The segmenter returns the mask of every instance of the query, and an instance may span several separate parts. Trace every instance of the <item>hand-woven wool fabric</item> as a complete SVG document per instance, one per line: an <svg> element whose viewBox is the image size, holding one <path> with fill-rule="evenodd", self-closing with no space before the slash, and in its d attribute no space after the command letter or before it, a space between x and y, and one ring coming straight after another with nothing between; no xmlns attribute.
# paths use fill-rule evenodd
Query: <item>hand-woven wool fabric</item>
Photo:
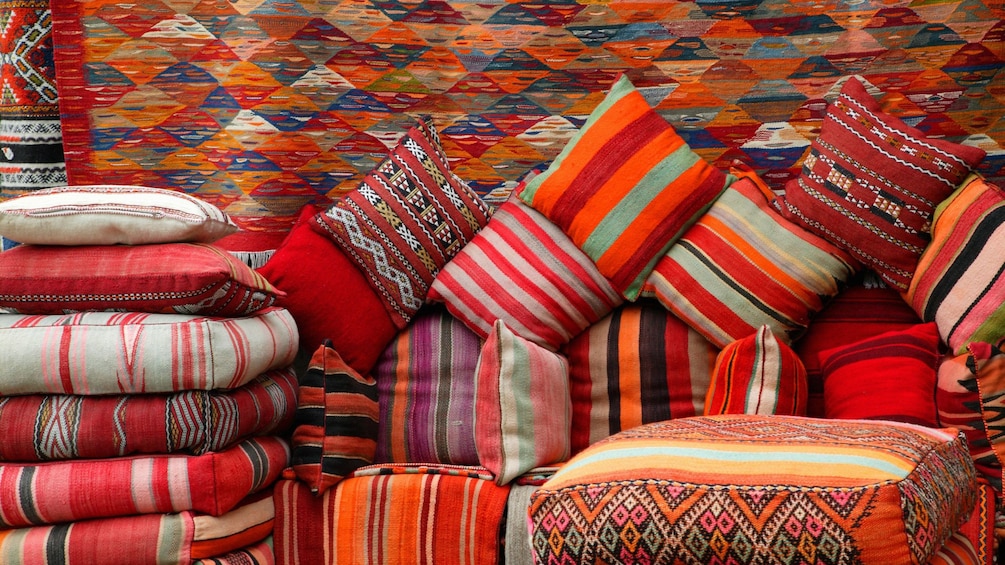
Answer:
<svg viewBox="0 0 1005 565"><path fill-rule="evenodd" d="M626 303L576 337L562 350L569 362L572 407L571 446L573 455L595 442L620 431L647 423L677 418L701 415L718 349L702 336L655 301L641 300L635 303Z"/></svg>
<svg viewBox="0 0 1005 565"><path fill-rule="evenodd" d="M212 242L237 231L237 226L224 212L214 205L179 191L131 185L89 185L57 187L35 191L0 204L0 235L20 243L54 245L94 245L170 243L187 241Z"/></svg>
<svg viewBox="0 0 1005 565"><path fill-rule="evenodd" d="M315 351L306 370L300 378L298 402L292 441L292 467L298 478L306 483L316 495L325 491L357 468L373 462L376 451L379 412L377 383L372 377L359 374L344 362L328 342Z"/></svg>
<svg viewBox="0 0 1005 565"><path fill-rule="evenodd" d="M1005 190L975 175L937 209L932 227L932 241L922 255L905 297L924 320L937 322L942 337L956 354L963 353L968 342L976 341L1000 344L1005 340L1005 259Z"/></svg>
<svg viewBox="0 0 1005 565"><path fill-rule="evenodd" d="M955 430L935 429L901 423L819 419L782 416L726 415L673 420L632 429L593 446L574 457L533 495L529 513L536 562L607 563L676 562L703 563L856 563L884 565L925 563L970 515L977 498L978 483L965 444Z"/></svg>
<svg viewBox="0 0 1005 565"><path fill-rule="evenodd" d="M482 338L487 337L496 320L503 320L514 333L541 345L556 350L618 306L624 300L600 273L594 263L569 238L561 229L513 195L496 210L487 224L438 274L430 290L429 299L444 302L452 314L466 323Z"/></svg>
<svg viewBox="0 0 1005 565"><path fill-rule="evenodd" d="M828 418L893 420L933 427L939 426L933 391L936 387L937 371L942 352L937 330L934 323L924 323L905 330L892 331L820 352L824 389L824 416Z"/></svg>
<svg viewBox="0 0 1005 565"><path fill-rule="evenodd" d="M272 565L276 564L271 533L265 539L250 545L193 561L191 565Z"/></svg>
<svg viewBox="0 0 1005 565"><path fill-rule="evenodd" d="M996 476L991 479L992 483L999 486L998 495L1004 495L1001 485L1005 475L1002 470L1005 466L1005 354L997 347L990 344L976 342L968 345L969 355L967 365L976 378L976 389L980 396L980 414L986 436L987 443L997 459ZM965 387L972 388L972 383L966 383ZM976 451L974 455L979 455L981 451Z"/></svg>
<svg viewBox="0 0 1005 565"><path fill-rule="evenodd" d="M647 280L643 293L653 296L719 347L752 334L762 325L768 325L777 338L789 344L802 335L810 323L810 317L824 307L826 300L836 295L857 269L857 262L840 249L784 218L771 208L769 198L774 198L768 188L752 174L746 174L729 186L709 209L662 257Z"/></svg>
<svg viewBox="0 0 1005 565"><path fill-rule="evenodd" d="M482 346L480 338L460 321L450 315L442 305L431 305L423 309L386 349L371 373L378 383L380 410L377 462L408 463L421 462L464 465L477 465L479 461L475 440L475 402L476 370Z"/></svg>
<svg viewBox="0 0 1005 565"><path fill-rule="evenodd" d="M273 305L282 293L263 277L228 252L212 244L194 243L167 243L135 246L121 245L58 246L40 245L22 245L0 255L0 307L10 313L39 314L110 310L140 312L189 314L213 316L247 316Z"/></svg>
<svg viewBox="0 0 1005 565"><path fill-rule="evenodd" d="M141 454L186 452L196 455L226 449L241 439L253 435L266 435L286 430L293 421L298 395L297 378L293 366L265 373L244 386L229 390L190 390L169 394L84 395L25 395L0 397L0 427L4 438L0 445L0 461L25 462L70 459L92 459Z"/></svg>
<svg viewBox="0 0 1005 565"><path fill-rule="evenodd" d="M231 510L248 495L270 486L290 463L289 445L280 437L266 436L246 440L226 450L195 456L167 454L49 462L40 464L6 463L0 466L0 490L20 495L0 498L0 526L11 528L79 521L136 514L180 512L187 510L218 516ZM124 497L113 493L130 493Z"/></svg>
<svg viewBox="0 0 1005 565"><path fill-rule="evenodd" d="M666 120L655 111L627 77L622 76L547 170L529 181L518 196L558 225L591 258L617 291L630 300L637 298L643 283L657 261L686 229L709 207L732 179L697 155Z"/></svg>
<svg viewBox="0 0 1005 565"><path fill-rule="evenodd" d="M982 482L978 486L978 497L972 513L965 523L933 554L927 565L957 565L961 564L990 565L997 563L997 543L995 532L995 520L991 518L996 512L995 491L988 485Z"/></svg>
<svg viewBox="0 0 1005 565"><path fill-rule="evenodd" d="M571 402L569 392L569 368L565 357L516 335L501 321L497 321L481 349L476 372L475 401L475 441L480 464L493 472L499 485L507 484L526 472L538 466L564 462L570 455Z"/></svg>
<svg viewBox="0 0 1005 565"><path fill-rule="evenodd" d="M382 565L390 562L428 565L479 565L500 562L499 536L505 515L509 487L496 485L490 473L478 467L430 466L367 467L368 473L350 476L318 498L300 481L280 480L275 487L276 519L274 536L277 561L281 563Z"/></svg>
<svg viewBox="0 0 1005 565"><path fill-rule="evenodd" d="M60 315L34 315L0 314L0 392L0 396L31 394L72 394L76 395L166 393L188 390L233 389L244 385L268 371L288 367L293 363L299 344L296 324L286 309L273 307L247 317L229 318L167 314L94 312Z"/></svg>
<svg viewBox="0 0 1005 565"><path fill-rule="evenodd" d="M347 363L361 374L367 374L398 331L366 277L334 242L309 227L318 211L312 206L304 206L298 221L270 258L258 271L276 287L285 292L286 296L280 298L279 304L290 311L299 331L301 347L307 351L315 351L328 339Z"/></svg>
<svg viewBox="0 0 1005 565"><path fill-rule="evenodd" d="M978 147L966 146L930 137L883 111L858 78L852 77L845 82L838 98L829 106L818 137L814 140L799 177L787 183L784 197L777 201L784 216L846 250L863 263L872 268L893 287L902 291L907 289L920 257L928 243L933 212L984 158L986 152Z"/></svg>
<svg viewBox="0 0 1005 565"><path fill-rule="evenodd" d="M753 334L727 345L717 356L704 406L704 415L730 414L748 414L805 416L808 395L806 370L798 355L787 345L775 337L768 326L762 326Z"/></svg>
<svg viewBox="0 0 1005 565"><path fill-rule="evenodd" d="M354 191L349 193L318 216L313 226L335 241L366 275L398 327L403 328L422 305L437 273L488 222L489 210L478 195L451 171L434 126L429 118L424 118L408 131L384 161L375 168Z"/></svg>

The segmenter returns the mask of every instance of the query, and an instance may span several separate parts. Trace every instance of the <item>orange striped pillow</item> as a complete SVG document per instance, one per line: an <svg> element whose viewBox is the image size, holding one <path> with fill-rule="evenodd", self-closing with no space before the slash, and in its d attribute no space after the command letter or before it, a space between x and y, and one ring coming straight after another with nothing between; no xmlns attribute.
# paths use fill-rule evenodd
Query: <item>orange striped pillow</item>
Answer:
<svg viewBox="0 0 1005 565"><path fill-rule="evenodd" d="M601 273L629 300L637 298L643 282L657 261L686 229L695 222L733 179L704 161L649 104L625 76L615 83L606 97L546 171L530 180L518 196L560 227L597 265Z"/></svg>

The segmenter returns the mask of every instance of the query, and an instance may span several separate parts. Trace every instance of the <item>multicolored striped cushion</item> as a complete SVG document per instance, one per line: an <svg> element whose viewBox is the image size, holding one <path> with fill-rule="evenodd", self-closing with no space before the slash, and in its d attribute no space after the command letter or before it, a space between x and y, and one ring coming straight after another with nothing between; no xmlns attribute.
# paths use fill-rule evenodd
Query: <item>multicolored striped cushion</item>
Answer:
<svg viewBox="0 0 1005 565"><path fill-rule="evenodd" d="M901 291L908 289L920 256L929 242L928 233L934 211L984 158L985 150L930 137L884 111L857 77L851 77L842 86L839 97L829 106L818 136L812 143L799 177L786 184L785 195L777 201L784 216L849 252L860 261L873 269L890 285Z"/></svg>
<svg viewBox="0 0 1005 565"><path fill-rule="evenodd" d="M430 286L439 270L487 223L490 213L478 195L451 171L432 120L426 116L409 130L385 159L366 176L359 186L316 217L313 226L336 242L368 277L398 328L403 328L423 304Z"/></svg>
<svg viewBox="0 0 1005 565"><path fill-rule="evenodd" d="M373 369L373 376L378 383L380 414L376 461L399 463L439 463L463 465L479 465L475 441L475 375L482 344L478 336L446 311L442 305L430 305L421 311L387 348Z"/></svg>
<svg viewBox="0 0 1005 565"><path fill-rule="evenodd" d="M316 350L300 379L298 404L292 441L292 467L298 478L306 483L316 494L325 491L354 470L373 461L376 451L379 413L377 383L372 377L360 375L345 363L328 342Z"/></svg>
<svg viewBox="0 0 1005 565"><path fill-rule="evenodd" d="M975 175L937 209L931 231L932 241L921 256L916 273L905 296L923 320L937 322L942 337L956 354L962 354L968 342L976 341L1000 344L1005 342L1005 246L1005 190Z"/></svg>
<svg viewBox="0 0 1005 565"><path fill-rule="evenodd" d="M968 519L943 545L928 561L927 565L994 565L997 561L997 543L994 530L994 519L996 508L995 493L988 484L978 483L978 499L973 511Z"/></svg>
<svg viewBox="0 0 1005 565"><path fill-rule="evenodd" d="M485 227L438 274L430 290L429 299L444 302L452 313L484 338L488 336L496 320L502 320L518 335L546 347L556 350L608 313L624 300L599 272L595 264L555 224L514 196L499 207Z"/></svg>
<svg viewBox="0 0 1005 565"><path fill-rule="evenodd" d="M563 462L570 456L570 439L571 409L569 391L568 361L564 357L516 335L501 321L496 321L482 349L476 371L475 402L475 441L480 463L495 474L497 484L504 485L537 466Z"/></svg>
<svg viewBox="0 0 1005 565"><path fill-rule="evenodd" d="M713 367L719 350L698 333L653 300L640 300L622 306L575 338L562 350L569 360L572 407L571 448L574 454L595 442L620 431L647 423L702 414Z"/></svg>
<svg viewBox="0 0 1005 565"><path fill-rule="evenodd" d="M844 563L925 563L969 517L977 499L978 482L965 444L956 431L889 422L830 420L784 416L726 415L679 419L627 430L576 455L533 495L529 512L536 563L654 562L731 563L810 562L822 565Z"/></svg>
<svg viewBox="0 0 1005 565"><path fill-rule="evenodd" d="M808 392L806 371L803 363L790 347L775 337L768 326L762 326L753 334L727 345L717 356L704 406L704 415L733 414L748 414L805 416Z"/></svg>
<svg viewBox="0 0 1005 565"><path fill-rule="evenodd" d="M224 249L205 243L167 243L154 245L39 246L23 245L0 254L0 311L28 314L56 314L76 311L105 310L221 316L246 316L273 305L282 293L264 278Z"/></svg>
<svg viewBox="0 0 1005 565"><path fill-rule="evenodd" d="M270 535L263 540L248 546L229 551L224 554L193 560L192 565L276 565L272 536Z"/></svg>
<svg viewBox="0 0 1005 565"><path fill-rule="evenodd" d="M600 271L623 296L634 301L655 263L678 237L706 210L732 179L703 160L649 104L627 77L622 76L547 170L529 181L518 196L561 228L597 265Z"/></svg>
<svg viewBox="0 0 1005 565"><path fill-rule="evenodd" d="M933 427L938 427L938 418L935 404L936 374L941 358L939 337L934 323L924 323L905 330L888 332L853 343L821 351L821 368L824 381L824 405L826 418L894 420Z"/></svg>
<svg viewBox="0 0 1005 565"><path fill-rule="evenodd" d="M35 464L7 463L0 465L0 492L19 494L0 497L0 527L14 528L138 514L154 514L190 510L215 516L229 512L244 498L271 485L290 462L289 446L281 437L265 436L246 440L228 449L197 456L179 455L157 455L96 459L83 459Z"/></svg>
<svg viewBox="0 0 1005 565"><path fill-rule="evenodd" d="M653 296L719 347L752 334L762 325L768 325L779 340L790 344L806 331L811 319L856 271L857 263L848 254L782 217L770 205L771 191L751 172L727 188L707 212L670 249L656 265L643 290L644 294Z"/></svg>
<svg viewBox="0 0 1005 565"><path fill-rule="evenodd" d="M267 435L286 430L293 421L297 399L297 377L292 367L267 372L246 385L230 390L194 390L168 394L94 395L29 395L0 397L0 460L25 462L70 459L93 459L139 454L186 452L198 455L213 451L220 451L251 435Z"/></svg>
<svg viewBox="0 0 1005 565"><path fill-rule="evenodd" d="M293 363L299 344L298 328L287 310L274 306L247 317L225 318L172 314L94 312L60 315L32 315L0 314L0 341L3 345L3 361L0 365L0 396L31 394L72 394L76 395L166 393L188 390L232 389L244 385L270 370L286 368Z"/></svg>
<svg viewBox="0 0 1005 565"><path fill-rule="evenodd" d="M989 446L997 461L997 465L988 461L985 468L990 468L995 474L989 481L998 486L999 497L1005 495L1002 483L1005 478L1005 420L1005 352L995 346L984 343L976 342L969 345L969 356L967 363L975 378L980 402L980 413L986 438L986 443L982 441L977 446ZM967 388L972 387L973 383L966 383ZM981 453L979 449L974 452L975 456Z"/></svg>
<svg viewBox="0 0 1005 565"><path fill-rule="evenodd" d="M368 474L350 476L318 498L300 481L282 480L275 487L276 521L274 536L277 561L281 563L380 565L391 563L426 565L479 565L500 563L500 536L509 488L495 485L489 472L478 468L431 466L367 467Z"/></svg>

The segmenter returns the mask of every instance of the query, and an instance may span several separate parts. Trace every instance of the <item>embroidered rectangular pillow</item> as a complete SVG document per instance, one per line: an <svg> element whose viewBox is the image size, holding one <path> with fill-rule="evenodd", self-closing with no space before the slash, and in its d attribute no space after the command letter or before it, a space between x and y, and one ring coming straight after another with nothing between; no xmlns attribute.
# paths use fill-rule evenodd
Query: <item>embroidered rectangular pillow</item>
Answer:
<svg viewBox="0 0 1005 565"><path fill-rule="evenodd" d="M973 341L1001 344L1005 339L1005 218L1005 190L974 175L936 210L932 231L932 241L922 255L905 297L923 320L936 322L943 339L956 354L964 354L967 344Z"/></svg>
<svg viewBox="0 0 1005 565"><path fill-rule="evenodd" d="M452 314L467 324L482 338L488 337L496 320L502 320L517 335L555 351L624 301L599 272L593 262L554 224L514 195L497 209L485 227L438 274L430 290L429 299L444 302Z"/></svg>
<svg viewBox="0 0 1005 565"><path fill-rule="evenodd" d="M0 235L19 243L53 245L95 245L168 243L188 241L211 242L238 231L237 225L219 207L179 191L132 185L83 185L48 188L34 191L0 203Z"/></svg>
<svg viewBox="0 0 1005 565"><path fill-rule="evenodd" d="M181 452L199 454L226 449L238 441L252 435L267 435L286 430L292 422L297 401L297 378L293 366L267 372L246 385L227 390L191 390L168 394L90 395L25 395L0 397L0 461L26 462L71 459L94 459L139 454L157 454Z"/></svg>
<svg viewBox="0 0 1005 565"><path fill-rule="evenodd" d="M213 316L246 316L273 305L282 293L260 275L228 252L211 244L195 243L167 243L152 245L39 246L22 245L0 255L0 308L10 313L35 314L55 314L75 311L104 310L162 313L195 314Z"/></svg>
<svg viewBox="0 0 1005 565"><path fill-rule="evenodd" d="M751 172L734 171L742 177L728 187L705 214L661 258L646 282L643 293L653 296L720 348L751 334L766 324L778 339L790 345L805 332L810 320L856 271L858 263L840 249L785 219L771 207L772 192Z"/></svg>
<svg viewBox="0 0 1005 565"><path fill-rule="evenodd" d="M432 120L426 116L409 130L384 161L374 168L357 187L317 216L313 226L334 241L368 278L398 328L403 328L422 305L437 273L488 221L490 210L472 189L451 171Z"/></svg>
<svg viewBox="0 0 1005 565"><path fill-rule="evenodd" d="M11 528L79 521L137 514L165 513L189 510L216 516L229 512L244 498L271 485L290 462L289 446L284 439L273 436L246 439L229 449L196 456L170 454L61 461L41 463L5 463L0 466L0 492L19 493L14 497L0 497L0 527Z"/></svg>
<svg viewBox="0 0 1005 565"><path fill-rule="evenodd" d="M227 318L170 314L91 312L61 315L34 315L0 314L0 392L0 396L31 394L72 394L76 395L166 393L188 390L232 389L247 384L267 371L289 367L296 357L299 343L296 324L286 309L273 307L247 317Z"/></svg>
<svg viewBox="0 0 1005 565"><path fill-rule="evenodd" d="M627 77L622 76L612 86L605 98L592 112L583 126L544 172L530 180L518 196L557 225L591 258L617 291L630 300L637 298L643 283L657 261L677 238L708 208L733 179L703 160L649 104Z"/></svg>
<svg viewBox="0 0 1005 565"><path fill-rule="evenodd" d="M985 150L930 137L884 111L857 77L850 77L844 84L837 99L829 105L818 136L812 143L799 176L786 184L785 195L777 200L783 216L846 250L865 265L871 267L890 285L902 291L907 289L920 257L928 242L933 212L984 158Z"/></svg>

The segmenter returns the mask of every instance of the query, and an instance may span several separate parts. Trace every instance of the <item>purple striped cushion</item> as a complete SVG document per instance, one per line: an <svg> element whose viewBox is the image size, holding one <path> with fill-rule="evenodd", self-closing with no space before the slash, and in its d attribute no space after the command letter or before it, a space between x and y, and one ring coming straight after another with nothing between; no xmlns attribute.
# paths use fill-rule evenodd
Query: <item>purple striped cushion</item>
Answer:
<svg viewBox="0 0 1005 565"><path fill-rule="evenodd" d="M451 313L466 323L483 338L489 335L496 320L502 320L516 335L555 350L605 315L622 302L622 298L599 272L591 260L554 224L541 214L512 196L494 214L484 229L440 271L431 288L430 299L444 301Z"/></svg>
<svg viewBox="0 0 1005 565"><path fill-rule="evenodd" d="M475 442L481 464L494 473L498 484L505 485L534 467L565 461L570 456L569 438L571 411L569 391L568 362L564 357L516 335L501 321L497 321L483 346L477 368L475 419Z"/></svg>
<svg viewBox="0 0 1005 565"><path fill-rule="evenodd" d="M430 305L422 310L385 350L371 373L378 384L380 412L376 461L402 463L434 463L477 465L479 461L474 436L475 374L483 342L467 326L452 316L440 305Z"/></svg>

